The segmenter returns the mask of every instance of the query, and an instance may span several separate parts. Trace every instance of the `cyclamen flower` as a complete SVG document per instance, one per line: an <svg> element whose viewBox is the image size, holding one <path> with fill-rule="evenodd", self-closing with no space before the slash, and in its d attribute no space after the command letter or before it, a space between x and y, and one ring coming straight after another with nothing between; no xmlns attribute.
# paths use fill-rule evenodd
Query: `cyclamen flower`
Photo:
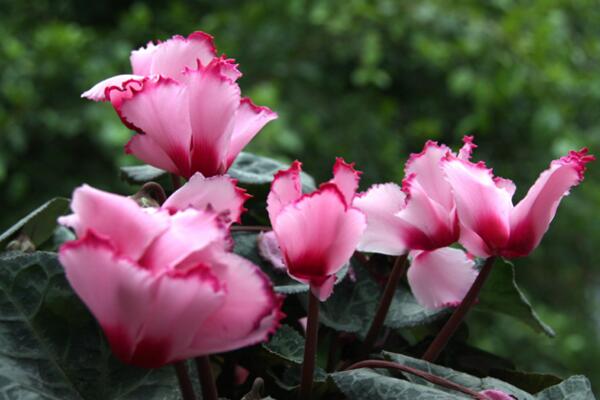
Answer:
<svg viewBox="0 0 600 400"><path fill-rule="evenodd" d="M314 193L302 195L300 177L301 163L296 160L288 170L278 172L275 176L267 201L267 208L273 231L279 245L285 265L290 276L301 282L309 284L314 295L324 302L332 292L336 274L350 259L366 226L365 215L351 205L359 180L359 172L354 170L353 166L338 158L333 169L334 178L330 182L323 184Z"/></svg>
<svg viewBox="0 0 600 400"><path fill-rule="evenodd" d="M451 187L446 180L441 165L441 160L448 154L453 154L449 148L429 140L420 153L411 155L405 166L405 178L401 187L393 183L375 184L366 192L356 196L352 204L364 212L367 218L367 228L358 246L358 250L391 255L400 255L410 253L411 263L407 273L409 283L417 301L426 308L434 308L457 305L461 302L476 278L477 274L472 260L463 251L447 247L459 240L459 227ZM464 144L457 157L461 159L468 159L474 146L471 137L465 137Z"/></svg>
<svg viewBox="0 0 600 400"><path fill-rule="evenodd" d="M228 197L233 202L223 205L218 197L198 199L185 189L169 200L169 206L157 209L139 207L133 199L97 190L85 185L75 190L72 203L73 214L60 218L59 223L74 228L79 239L64 244L60 249L59 257L71 286L100 323L116 356L124 362L143 367L155 367L192 357L232 350L264 341L279 324L281 299L275 294L267 277L251 262L228 251L228 234L219 215L204 206L219 203L228 215L237 215L241 206L238 198ZM221 177L221 195L231 189L226 177ZM201 208L178 209L191 204ZM192 184L199 184L199 177Z"/></svg>
<svg viewBox="0 0 600 400"><path fill-rule="evenodd" d="M565 157L552 161L548 169L543 172L524 198L514 207L512 197L515 191L515 186L512 181L494 176L492 170L487 168L483 162L475 163L449 155L444 158L442 165L454 195L460 226L460 243L471 253L480 257L500 256L511 258L526 256L538 246L555 214L562 197L568 194L570 189L578 184L583 180L586 164L595 158L587 153L587 148L579 151L572 151Z"/></svg>
<svg viewBox="0 0 600 400"><path fill-rule="evenodd" d="M119 75L100 82L81 96L97 101L110 101L125 125L138 132L125 147L127 153L132 154L146 163L187 178L200 171L206 177L225 173L239 153L266 124L278 116L270 108L255 106L249 98L242 98L236 81L241 75L234 60L217 56L212 36L196 31L187 38L177 36L156 45L151 42L145 47L131 53L132 75Z"/></svg>

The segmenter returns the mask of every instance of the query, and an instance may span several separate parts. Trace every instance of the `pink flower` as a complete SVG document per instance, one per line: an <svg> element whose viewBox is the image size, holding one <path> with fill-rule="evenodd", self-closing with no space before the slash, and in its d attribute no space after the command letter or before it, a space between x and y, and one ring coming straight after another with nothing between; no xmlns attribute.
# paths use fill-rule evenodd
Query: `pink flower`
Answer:
<svg viewBox="0 0 600 400"><path fill-rule="evenodd" d="M239 153L266 124L278 116L269 109L254 105L250 99L241 97L240 90L236 80L241 76L233 59L218 57L211 36L201 32L195 32L187 38L177 36L156 45L150 43L145 47L131 53L131 61L134 74L116 76L101 82L82 95L93 100L109 100L126 126L138 132L126 145L126 152L134 155L146 163L187 178L200 171L206 177L225 173Z"/></svg>
<svg viewBox="0 0 600 400"><path fill-rule="evenodd" d="M338 158L333 169L334 177L330 182L324 184L316 191L307 195L302 194L300 177L301 163L296 160L288 170L278 172L275 176L267 201L269 217L289 274L298 281L309 284L314 294L322 301L328 298L332 291L336 273L349 261L366 226L365 217L362 212L350 205L358 186L359 172L354 170L353 166Z"/></svg>
<svg viewBox="0 0 600 400"><path fill-rule="evenodd" d="M459 239L459 229L451 188L445 178L441 165L442 158L451 151L448 147L429 140L421 153L411 155L405 166L405 177L402 188L393 183L379 184L373 185L367 192L359 194L354 200L353 205L363 211L367 217L367 229L359 244L359 250L392 255L405 254L411 250L432 250L450 245ZM459 153L459 158L467 160L474 146L470 137L466 137L464 146Z"/></svg>
<svg viewBox="0 0 600 400"><path fill-rule="evenodd" d="M412 261L407 273L408 280L413 293L419 304L429 309L459 305L477 276L473 261L463 251L447 247L459 239L459 227L451 187L446 180L442 167L442 159L448 154L453 154L449 148L429 140L420 153L411 155L405 166L405 176L402 188L393 183L379 184L372 186L367 192L359 194L353 201L353 205L365 213L367 220L367 228L357 248L362 251L396 255L410 253ZM461 159L468 159L474 147L471 137L465 137L464 144L457 157Z"/></svg>
<svg viewBox="0 0 600 400"><path fill-rule="evenodd" d="M543 172L524 198L514 207L512 197L515 191L515 185L509 180L494 176L491 169L486 168L483 162L475 163L449 155L441 163L454 194L460 226L460 243L471 253L479 257L500 256L512 258L528 255L540 242L555 214L562 197L568 194L570 189L578 184L583 180L586 163L595 160L593 156L587 154L587 148L579 151L572 151L566 156L553 161L547 170Z"/></svg>
<svg viewBox="0 0 600 400"><path fill-rule="evenodd" d="M74 229L79 239L65 244L60 248L59 257L71 286L99 321L115 354L124 362L144 367L155 367L196 356L233 350L263 341L279 324L281 299L274 293L270 281L257 267L245 259L227 251L228 234L219 215L210 209L220 209L233 216L241 208L239 194L225 195L232 183L221 177L221 186L213 180L206 181L215 197L198 198L184 187L168 200L170 206L157 209L139 207L134 200L85 186L75 189L72 204L73 214L60 218L59 222ZM201 178L192 178L191 185L200 186ZM218 198L232 200L228 206Z"/></svg>

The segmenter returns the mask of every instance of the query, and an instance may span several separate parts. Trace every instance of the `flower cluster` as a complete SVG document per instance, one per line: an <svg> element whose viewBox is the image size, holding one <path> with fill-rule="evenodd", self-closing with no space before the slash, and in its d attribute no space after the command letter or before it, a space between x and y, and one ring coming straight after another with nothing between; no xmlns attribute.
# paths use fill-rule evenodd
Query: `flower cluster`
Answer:
<svg viewBox="0 0 600 400"><path fill-rule="evenodd" d="M188 181L157 207L142 207L131 198L104 192L84 185L73 192L72 213L58 221L74 230L78 239L64 244L59 253L69 282L100 323L115 354L124 362L146 367L156 367L193 357L233 350L263 341L280 325L282 300L265 274L252 262L232 252L231 224L240 223L248 194L225 174L241 150L277 114L242 97L236 80L242 76L234 60L218 55L211 36L197 31L186 38L177 36L159 44L152 43L131 53L132 74L118 75L102 81L82 95L92 100L110 102L125 125L136 132L124 149L143 161ZM594 158L583 149L551 162L522 200L513 206L514 183L496 176L483 162L470 161L476 145L468 135L459 151L429 140L420 153L411 155L405 166L403 184L379 183L358 194L360 171L339 157L333 166L333 178L311 193L302 193L300 161L274 175L266 203L271 229L259 237L260 253L295 279L309 285L313 297L323 302L332 294L338 273L357 251L407 257L411 262L406 276L416 300L427 309L460 305L478 277L474 258L506 257L513 258L528 255L537 247L554 216L562 197L582 181L586 164ZM488 397L503 398L492 391Z"/></svg>

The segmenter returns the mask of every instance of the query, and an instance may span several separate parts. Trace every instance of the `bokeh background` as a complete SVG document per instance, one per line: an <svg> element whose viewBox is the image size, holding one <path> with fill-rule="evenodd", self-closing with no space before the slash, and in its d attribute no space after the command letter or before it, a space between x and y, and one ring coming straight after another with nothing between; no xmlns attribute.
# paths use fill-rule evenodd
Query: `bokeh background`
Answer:
<svg viewBox="0 0 600 400"><path fill-rule="evenodd" d="M185 2L181 0L153 1L0 0L0 228L8 227L29 210L55 195L67 195L82 182L121 192L132 190L118 179L118 166L136 163L122 148L130 136L109 106L85 101L78 95L102 78L129 72L128 53L151 39L163 39L201 29L214 35L219 51L237 59L245 76L239 81L245 94L277 111L280 116L253 141L248 150L286 160L303 159L306 170L320 180L328 179L335 155L354 161L364 173L362 189L374 182L403 179L403 164L410 152L420 151L424 141L431 138L458 147L463 134L474 134L480 146L475 157L487 160L499 175L513 178L519 186L516 196L518 200L551 160L574 148L585 146L600 154L600 2L593 0L496 0L484 1L308 0L218 1ZM474 313L470 318L470 343L512 359L524 370L550 372L564 376L581 372L600 383L600 185L600 165L591 164L585 183L563 202L547 236L531 257L516 261L518 281L543 319L558 332L553 340L536 334L523 324L507 317L490 317Z"/></svg>

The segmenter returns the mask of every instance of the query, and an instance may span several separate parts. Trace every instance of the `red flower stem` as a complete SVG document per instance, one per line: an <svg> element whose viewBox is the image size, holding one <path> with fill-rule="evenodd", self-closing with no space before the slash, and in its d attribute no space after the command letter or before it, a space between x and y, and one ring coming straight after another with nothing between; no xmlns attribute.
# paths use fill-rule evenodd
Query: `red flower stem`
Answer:
<svg viewBox="0 0 600 400"><path fill-rule="evenodd" d="M361 357L366 357L371 351L385 320L392 300L400 280L405 273L407 265L407 255L402 255L397 257L396 257L393 268L389 276L377 310L362 346Z"/></svg>
<svg viewBox="0 0 600 400"><path fill-rule="evenodd" d="M314 373L318 334L318 327L319 323L318 319L319 313L319 301L310 289L308 296L308 314L303 362L302 367L301 383L300 387L299 398L301 400L310 400L311 396Z"/></svg>
<svg viewBox="0 0 600 400"><path fill-rule="evenodd" d="M477 400L488 400L487 397L468 388L443 378L420 370L415 368L400 364L395 362L382 360L364 360L351 365L345 370L350 370L362 368L382 368L399 370L405 372L415 375L436 385L440 386L466 394Z"/></svg>
<svg viewBox="0 0 600 400"><path fill-rule="evenodd" d="M493 256L486 259L484 265L473 284L460 304L455 310L440 332L438 334L421 359L431 362L435 362L439 355L443 350L475 302L484 284L492 269L496 257Z"/></svg>
<svg viewBox="0 0 600 400"><path fill-rule="evenodd" d="M235 225L230 227L231 231L252 232L264 232L272 230L272 228L268 226L248 225Z"/></svg>
<svg viewBox="0 0 600 400"><path fill-rule="evenodd" d="M183 400L196 400L192 384L187 371L186 365L184 361L180 361L173 364L175 369Z"/></svg>
<svg viewBox="0 0 600 400"><path fill-rule="evenodd" d="M178 190L181 186L181 180L179 176L175 174L170 174L173 188L173 192L174 191Z"/></svg>
<svg viewBox="0 0 600 400"><path fill-rule="evenodd" d="M202 400L218 400L217 390L214 379L209 356L196 357L195 360L202 392Z"/></svg>

